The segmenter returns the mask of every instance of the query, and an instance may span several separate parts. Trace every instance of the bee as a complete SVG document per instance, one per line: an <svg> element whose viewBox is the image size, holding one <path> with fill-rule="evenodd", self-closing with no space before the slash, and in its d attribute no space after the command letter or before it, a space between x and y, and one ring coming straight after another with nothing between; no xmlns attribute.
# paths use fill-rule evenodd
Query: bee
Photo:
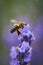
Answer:
<svg viewBox="0 0 43 65"><path fill-rule="evenodd" d="M15 20L12 20L10 21L14 23L13 27L14 26L11 30L10 32L12 33L16 31L17 31L17 34L20 35L22 33L18 30L21 28L23 29L25 24L26 26L26 23L25 22L21 22L20 20L20 22Z"/></svg>

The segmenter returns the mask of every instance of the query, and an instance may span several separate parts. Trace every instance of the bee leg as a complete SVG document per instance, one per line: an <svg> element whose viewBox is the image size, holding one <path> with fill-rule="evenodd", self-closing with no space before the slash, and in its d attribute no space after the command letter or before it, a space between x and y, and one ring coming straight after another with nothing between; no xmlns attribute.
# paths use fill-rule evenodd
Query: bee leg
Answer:
<svg viewBox="0 0 43 65"><path fill-rule="evenodd" d="M21 32L17 30L18 37L21 33Z"/></svg>

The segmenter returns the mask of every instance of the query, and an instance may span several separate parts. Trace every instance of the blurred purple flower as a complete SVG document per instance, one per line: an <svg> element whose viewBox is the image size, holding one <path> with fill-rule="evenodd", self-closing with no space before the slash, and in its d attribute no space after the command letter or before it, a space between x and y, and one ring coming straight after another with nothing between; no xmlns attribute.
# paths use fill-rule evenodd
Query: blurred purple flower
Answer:
<svg viewBox="0 0 43 65"><path fill-rule="evenodd" d="M16 60L12 60L10 63L10 65L19 65L19 62Z"/></svg>
<svg viewBox="0 0 43 65"><path fill-rule="evenodd" d="M10 50L10 55L11 59L12 59L16 58L17 54L16 49L13 45L12 48Z"/></svg>

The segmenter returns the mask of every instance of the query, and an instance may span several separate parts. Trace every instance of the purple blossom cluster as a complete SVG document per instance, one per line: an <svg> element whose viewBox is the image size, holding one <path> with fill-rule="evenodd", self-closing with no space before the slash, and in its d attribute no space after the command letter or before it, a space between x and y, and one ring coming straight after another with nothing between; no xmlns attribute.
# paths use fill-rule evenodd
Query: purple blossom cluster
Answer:
<svg viewBox="0 0 43 65"><path fill-rule="evenodd" d="M31 42L34 40L35 40L34 34L29 30L29 26L28 23L25 27L24 25L24 29L23 27L21 34L18 36L18 40L21 41L20 47L19 44L17 47L13 46L12 47L10 50L10 54L11 60L10 65L27 65L29 62L30 64L32 52Z"/></svg>

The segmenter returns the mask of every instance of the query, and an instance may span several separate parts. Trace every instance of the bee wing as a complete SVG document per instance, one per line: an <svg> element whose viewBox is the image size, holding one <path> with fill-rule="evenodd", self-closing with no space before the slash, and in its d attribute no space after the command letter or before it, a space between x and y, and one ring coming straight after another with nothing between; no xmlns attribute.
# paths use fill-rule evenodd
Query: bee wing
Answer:
<svg viewBox="0 0 43 65"><path fill-rule="evenodd" d="M13 24L17 23L17 21L12 19L12 20L9 21L13 23L15 23Z"/></svg>
<svg viewBox="0 0 43 65"><path fill-rule="evenodd" d="M16 26L18 22L18 21L12 19L12 20L9 21L13 23L13 26Z"/></svg>

